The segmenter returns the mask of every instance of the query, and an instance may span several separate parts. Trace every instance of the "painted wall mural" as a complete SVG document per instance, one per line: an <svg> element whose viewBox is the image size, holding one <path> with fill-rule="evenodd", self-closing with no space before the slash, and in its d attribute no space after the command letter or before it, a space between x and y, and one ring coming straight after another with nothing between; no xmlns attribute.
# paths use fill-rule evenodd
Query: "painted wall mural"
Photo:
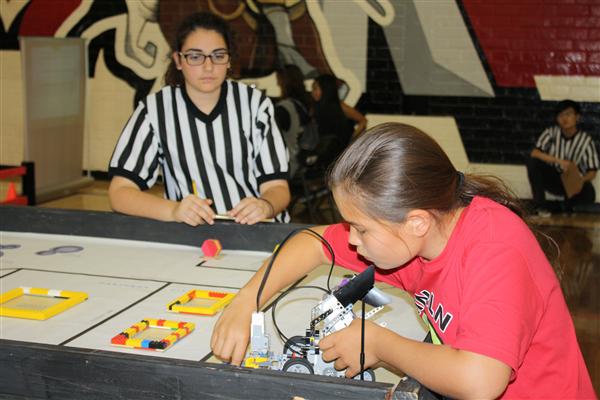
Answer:
<svg viewBox="0 0 600 400"><path fill-rule="evenodd" d="M534 77L540 75L569 76L600 76L597 13L598 6L564 2L538 7L539 1L525 1L516 6L506 7L501 4L468 0L461 2L468 21L464 20L458 3L444 0L430 1L347 0L357 6L350 9L383 26L395 67L406 95L467 95L494 96L493 89L468 30L469 24L488 62L492 77L498 86L517 87L535 87ZM295 0L220 0L176 0L166 1L154 0L57 0L50 3L44 0L17 1L2 0L3 49L18 49L17 36L78 36L90 39L90 65L92 70L97 46L109 51L120 67L128 68L141 80L157 80L162 75L169 51L168 43L179 20L193 10L209 10L229 20L237 35L238 59L233 77L260 77L268 75L279 65L293 63L299 66L307 78L313 78L320 72L334 72L329 64L321 37L333 42L339 34L349 33L343 26L328 24L328 7L330 17L341 10L332 7L326 2ZM567 31L574 32L581 40L575 44ZM590 6L592 19L582 17ZM115 75L119 76L125 73L115 66ZM106 32L113 32L110 36L98 41ZM586 50L595 51L587 58Z"/></svg>
<svg viewBox="0 0 600 400"><path fill-rule="evenodd" d="M341 81L344 100L366 113L405 113L455 116L470 158L478 162L518 163L525 148L548 120L553 101L567 97L582 101L592 123L599 121L600 83L600 6L597 0L581 0L575 3L559 0L497 0L493 2L474 0L346 0L340 1L310 0L0 0L2 31L1 50L11 52L19 49L18 36L82 37L88 39L89 79L95 80L100 67L106 67L112 76L134 90L129 102L131 106L141 98L162 86L162 77L169 60L169 42L179 21L192 11L207 10L228 19L235 33L236 50L231 77L253 82L273 96L278 94L273 72L280 64L293 63L300 67L308 81L323 72L334 73ZM529 117L518 116L515 105L523 112L532 109ZM508 142L508 148L498 153L499 140ZM517 129L521 135L515 140L514 133ZM502 120L488 122L499 116Z"/></svg>
<svg viewBox="0 0 600 400"><path fill-rule="evenodd" d="M354 91L351 102L358 100L357 91L364 90L364 78L360 79L357 72L366 68L366 41L355 43L362 51L362 58L352 60L356 67L342 63L337 53L345 53L348 46L332 46L338 37L356 37L356 26L336 23L336 16L349 4L332 4L298 0L269 0L219 1L215 0L177 1L141 0L102 1L84 0L55 0L49 13L47 0L34 0L17 2L4 0L3 19L7 40L4 48L18 48L17 36L77 36L89 39L90 77L94 77L94 68L100 48L109 62L111 71L136 89L138 98L157 88L168 61L170 43L179 20L193 10L208 10L228 20L236 35L236 61L233 66L233 78L260 78L270 75L279 66L291 63L298 65L308 80L322 73L333 73L348 85L346 93ZM455 2L399 2L362 0L350 2L355 6L349 9L363 21L357 33L366 38L367 18L384 27L396 71L407 95L452 95L493 96L493 91ZM441 14L446 22L441 29L438 21Z"/></svg>
<svg viewBox="0 0 600 400"><path fill-rule="evenodd" d="M169 39L173 36L178 22L192 11L207 10L219 15L229 21L235 33L236 42L236 61L233 65L233 78L258 78L271 75L278 66L290 63L298 65L308 79L316 77L321 72L333 73L321 47L318 27L308 14L306 2L300 0L275 2L267 1L220 1L212 0L184 1L165 1L153 0L100 1L84 0L62 0L54 2L50 13L48 1L38 0L15 2L5 1L2 9L4 30L3 49L18 49L18 36L29 36L80 37L89 39L90 77L94 77L94 67L101 49L111 71L136 89L138 98L159 87L170 56Z"/></svg>

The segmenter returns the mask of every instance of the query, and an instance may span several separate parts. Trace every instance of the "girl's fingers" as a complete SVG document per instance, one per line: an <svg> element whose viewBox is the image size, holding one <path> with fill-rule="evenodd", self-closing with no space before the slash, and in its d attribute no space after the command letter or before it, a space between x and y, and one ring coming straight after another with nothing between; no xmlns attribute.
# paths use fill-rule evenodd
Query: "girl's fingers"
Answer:
<svg viewBox="0 0 600 400"><path fill-rule="evenodd" d="M242 364L244 357L246 353L247 343L243 343L240 341L238 341L235 346L233 352L231 359L232 366L233 365L234 365L238 366Z"/></svg>

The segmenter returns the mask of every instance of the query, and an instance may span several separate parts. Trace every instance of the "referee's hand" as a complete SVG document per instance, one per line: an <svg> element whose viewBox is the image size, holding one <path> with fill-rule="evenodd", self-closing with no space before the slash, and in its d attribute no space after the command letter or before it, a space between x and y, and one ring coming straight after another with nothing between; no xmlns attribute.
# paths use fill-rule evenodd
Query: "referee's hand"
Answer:
<svg viewBox="0 0 600 400"><path fill-rule="evenodd" d="M237 223L250 225L273 217L274 210L270 202L262 198L250 197L246 197L239 202L232 210L228 211L228 215L234 218Z"/></svg>
<svg viewBox="0 0 600 400"><path fill-rule="evenodd" d="M212 201L211 199L204 199L192 194L187 196L180 202L178 202L173 211L173 219L178 222L182 222L192 226L195 226L207 223L213 225L215 214L211 207Z"/></svg>

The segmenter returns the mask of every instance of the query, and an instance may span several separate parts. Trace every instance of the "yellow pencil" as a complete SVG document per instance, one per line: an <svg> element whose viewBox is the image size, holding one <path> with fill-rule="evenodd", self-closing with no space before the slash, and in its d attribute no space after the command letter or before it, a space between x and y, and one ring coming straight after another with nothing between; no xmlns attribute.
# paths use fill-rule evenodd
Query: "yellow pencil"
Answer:
<svg viewBox="0 0 600 400"><path fill-rule="evenodd" d="M214 217L215 220L234 221L235 221L235 218L231 216L227 215L220 214L216 214ZM267 222L271 223L275 222L275 219L273 218L268 218L264 219L261 219L260 222Z"/></svg>
<svg viewBox="0 0 600 400"><path fill-rule="evenodd" d="M214 218L220 220L235 220L235 218L228 215L216 214ZM193 179L192 182L193 193L195 196L199 196L196 183ZM259 221L261 222L275 222L274 218L269 218L267 219L263 219Z"/></svg>

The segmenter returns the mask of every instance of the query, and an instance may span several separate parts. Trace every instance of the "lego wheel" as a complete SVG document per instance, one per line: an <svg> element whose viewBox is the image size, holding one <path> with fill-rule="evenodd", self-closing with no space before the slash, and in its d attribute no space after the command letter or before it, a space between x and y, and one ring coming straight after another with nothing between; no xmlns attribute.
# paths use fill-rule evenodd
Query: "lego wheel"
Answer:
<svg viewBox="0 0 600 400"><path fill-rule="evenodd" d="M314 370L312 366L309 361L303 358L292 358L287 361L283 366L282 370L286 372L290 372L306 374L314 374Z"/></svg>
<svg viewBox="0 0 600 400"><path fill-rule="evenodd" d="M364 381L375 382L376 380L374 371L371 369L366 369L363 374L364 378ZM353 377L354 380L361 380L361 378L360 373Z"/></svg>
<svg viewBox="0 0 600 400"><path fill-rule="evenodd" d="M305 338L302 336L293 336L288 339L284 345L283 349L283 353L290 356L293 354L302 355L302 349L304 348Z"/></svg>

